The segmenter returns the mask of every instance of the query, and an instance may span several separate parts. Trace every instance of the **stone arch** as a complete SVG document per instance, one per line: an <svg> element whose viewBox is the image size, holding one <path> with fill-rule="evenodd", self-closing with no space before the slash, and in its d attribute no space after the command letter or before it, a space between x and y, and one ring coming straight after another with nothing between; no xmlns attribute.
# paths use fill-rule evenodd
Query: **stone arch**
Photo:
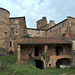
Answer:
<svg viewBox="0 0 75 75"><path fill-rule="evenodd" d="M61 37L65 37L65 33L61 35L63 36Z"/></svg>
<svg viewBox="0 0 75 75"><path fill-rule="evenodd" d="M44 69L44 62L41 60L34 60L36 64L36 67L40 69Z"/></svg>
<svg viewBox="0 0 75 75"><path fill-rule="evenodd" d="M69 65L71 65L71 59L67 58L61 58L60 60L59 58L56 62L56 68L60 68L60 64L61 65L63 66L63 65L67 67Z"/></svg>

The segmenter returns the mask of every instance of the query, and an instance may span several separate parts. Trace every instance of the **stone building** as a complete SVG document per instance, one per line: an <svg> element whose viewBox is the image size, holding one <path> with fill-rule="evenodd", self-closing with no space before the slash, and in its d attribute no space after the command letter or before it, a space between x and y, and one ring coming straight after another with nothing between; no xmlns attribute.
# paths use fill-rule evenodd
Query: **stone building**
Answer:
<svg viewBox="0 0 75 75"><path fill-rule="evenodd" d="M72 53L72 42L70 41L64 40L61 38L55 38L51 37L53 38L49 37L37 37L35 38L25 38L21 39L18 43L18 63L20 61L24 61L28 59L30 59L29 53L30 55L31 53L31 57L34 58L36 57L35 61L36 63L36 67L43 69L44 68L50 67L51 68L55 68L55 67L59 68L61 64L62 65L67 65L67 66L71 65ZM46 54L47 52L47 57L45 60L46 55L45 57ZM38 59L39 58L41 59Z"/></svg>
<svg viewBox="0 0 75 75"><path fill-rule="evenodd" d="M75 18L68 16L67 19L64 20L57 24L56 25L54 20L50 20L50 22L48 25L46 17L44 17L36 22L37 24L37 28L35 29L31 28L27 28L26 26L26 22L25 17L8 17L10 16L10 12L7 10L3 8L0 8L0 48L3 49L7 49L7 52L11 52L11 51L15 53L15 51L16 53L18 48L18 62L26 60L30 58L29 56L34 57L40 57L40 59L36 60L35 59L36 65L36 67L43 68L50 67L60 67L60 65L73 66L75 66L75 28L74 30L75 26ZM33 38L29 38L29 39L27 38L20 38L24 35L31 35L29 36ZM48 61L44 58L47 56L48 56ZM41 66L41 67L38 66L38 64Z"/></svg>
<svg viewBox="0 0 75 75"><path fill-rule="evenodd" d="M11 18L9 17L10 13L9 11L3 8L0 8L0 47L7 49L8 51L12 51L16 52L17 50L17 43L19 39L20 39L23 34L26 35L27 34L27 30L26 25L25 17L13 17Z"/></svg>

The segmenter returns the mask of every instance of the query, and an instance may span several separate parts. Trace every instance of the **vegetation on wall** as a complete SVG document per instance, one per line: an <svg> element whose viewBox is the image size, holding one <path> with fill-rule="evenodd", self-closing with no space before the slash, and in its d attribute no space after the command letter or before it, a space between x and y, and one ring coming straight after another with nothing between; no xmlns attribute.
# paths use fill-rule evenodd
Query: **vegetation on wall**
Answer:
<svg viewBox="0 0 75 75"><path fill-rule="evenodd" d="M43 59L45 60L46 68L50 60L50 55L47 54L47 50L45 54L43 57Z"/></svg>
<svg viewBox="0 0 75 75"><path fill-rule="evenodd" d="M32 52L28 54L30 58L30 59L26 61L30 62L33 66L37 65L35 63L35 60L41 60L41 57L32 57Z"/></svg>
<svg viewBox="0 0 75 75"><path fill-rule="evenodd" d="M29 35L24 35L24 34L20 37L23 38L31 38L31 36Z"/></svg>

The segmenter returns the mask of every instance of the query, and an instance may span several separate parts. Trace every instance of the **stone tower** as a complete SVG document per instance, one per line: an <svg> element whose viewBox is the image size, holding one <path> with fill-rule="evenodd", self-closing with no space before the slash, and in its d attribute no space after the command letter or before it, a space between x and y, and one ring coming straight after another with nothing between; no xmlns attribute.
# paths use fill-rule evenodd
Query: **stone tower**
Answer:
<svg viewBox="0 0 75 75"><path fill-rule="evenodd" d="M8 44L9 40L9 15L10 15L9 11L3 8L0 8L0 47L7 49L8 49L8 45L9 46Z"/></svg>
<svg viewBox="0 0 75 75"><path fill-rule="evenodd" d="M42 19L37 21L37 29L39 29L45 25L47 24L47 22L46 17L42 17Z"/></svg>

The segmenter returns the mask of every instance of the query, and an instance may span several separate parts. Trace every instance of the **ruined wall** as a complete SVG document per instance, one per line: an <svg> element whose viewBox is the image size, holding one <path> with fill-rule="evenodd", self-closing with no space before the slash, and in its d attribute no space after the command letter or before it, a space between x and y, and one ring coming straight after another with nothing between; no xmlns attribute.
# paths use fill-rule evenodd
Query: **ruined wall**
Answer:
<svg viewBox="0 0 75 75"><path fill-rule="evenodd" d="M50 60L47 67L53 67L54 68L56 67L56 63L58 59L61 59L61 58L69 58L71 60L72 59L72 51L71 51L71 45L48 45L48 55L50 55ZM59 53L59 55L56 55L56 48L58 46L63 48L63 53L62 54L61 53ZM60 52L61 52L61 51Z"/></svg>
<svg viewBox="0 0 75 75"><path fill-rule="evenodd" d="M39 56L42 56L44 52L44 46L42 45L37 46L39 45L21 45L21 60L26 60L30 58L29 55L30 53L32 57L38 57L36 56L35 55L35 47L38 46L39 54Z"/></svg>
<svg viewBox="0 0 75 75"><path fill-rule="evenodd" d="M71 53L71 49L70 45L49 45L48 48L48 54L51 55L56 55L56 47L62 47L63 49L63 53L62 54L59 52L60 55L71 55L72 51Z"/></svg>
<svg viewBox="0 0 75 75"><path fill-rule="evenodd" d="M48 45L48 47L47 54L50 55L50 61L48 63L47 67L54 67L52 68L56 67L56 63L58 59L65 58L69 58L71 61L72 57L71 53L72 53L71 49L71 45ZM21 45L21 60L26 60L30 58L29 55L30 53L32 57L41 57L41 59L45 64L45 61L43 57L44 53L45 53L44 50L44 45ZM60 55L56 55L56 47L58 46L63 48L63 54L60 53ZM39 56L35 56L35 47L38 46L39 54Z"/></svg>
<svg viewBox="0 0 75 75"><path fill-rule="evenodd" d="M46 37L46 32L43 30L31 29L27 29L28 34L32 37Z"/></svg>

